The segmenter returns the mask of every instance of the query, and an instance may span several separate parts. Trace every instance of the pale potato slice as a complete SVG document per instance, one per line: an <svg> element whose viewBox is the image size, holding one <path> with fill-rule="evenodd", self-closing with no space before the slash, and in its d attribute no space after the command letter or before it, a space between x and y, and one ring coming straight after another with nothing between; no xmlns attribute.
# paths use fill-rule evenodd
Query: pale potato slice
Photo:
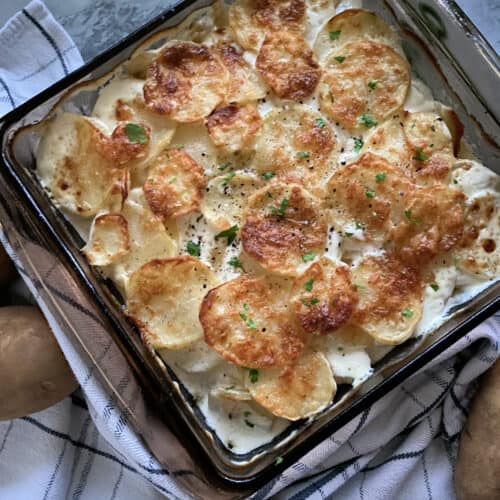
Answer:
<svg viewBox="0 0 500 500"><path fill-rule="evenodd" d="M290 32L304 33L306 16L306 6L304 0L237 0L229 7L229 23L235 37L238 42L243 48L251 50L258 51L267 33L283 30Z"/></svg>
<svg viewBox="0 0 500 500"><path fill-rule="evenodd" d="M248 382L247 386L253 399L259 404L276 416L293 421L309 417L322 411L330 404L336 392L336 385L329 362L321 352L311 352L303 355L293 364L285 367L259 370L258 379L255 383Z"/></svg>
<svg viewBox="0 0 500 500"><path fill-rule="evenodd" d="M241 232L242 245L245 252L269 272L285 276L294 276L299 273L305 264L313 260L315 255L323 253L326 242L327 226L319 206L317 199L302 187L296 184L286 184L277 182L263 188L252 195L248 203Z"/></svg>
<svg viewBox="0 0 500 500"><path fill-rule="evenodd" d="M224 362L223 358L207 345L203 338L181 349L172 350L168 349L160 349L158 353L165 362L171 366L179 368L189 373L195 373L195 374L207 372L219 366Z"/></svg>
<svg viewBox="0 0 500 500"><path fill-rule="evenodd" d="M302 183L309 189L314 192L315 188L322 186L331 173L336 162L336 141L334 133L328 122L318 113L305 106L295 104L283 110L273 110L264 117L264 124L256 142L253 164L259 173L269 175L276 174L277 178Z"/></svg>
<svg viewBox="0 0 500 500"><path fill-rule="evenodd" d="M265 97L267 90L266 85L259 74L251 65L247 63L243 57L243 50L236 44L228 40L222 40L212 47L213 52L218 55L230 73L229 87L225 102L232 103L245 103Z"/></svg>
<svg viewBox="0 0 500 500"><path fill-rule="evenodd" d="M352 272L352 279L358 288L359 304L353 316L353 324L362 328L380 344L397 345L411 337L422 314L423 290L423 285L418 268L406 266L393 257L380 257L368 256L361 260Z"/></svg>
<svg viewBox="0 0 500 500"><path fill-rule="evenodd" d="M130 240L130 249L128 253L109 266L107 270L121 288L125 289L130 274L149 260L167 258L177 256L178 250L175 235L169 235L161 220L153 214L145 199L141 188L135 188L130 194L123 207L122 216L127 220Z"/></svg>
<svg viewBox="0 0 500 500"><path fill-rule="evenodd" d="M82 250L88 261L92 265L102 266L111 264L128 252L130 248L130 241L127 220L120 214L104 214L95 218L91 226L89 239Z"/></svg>
<svg viewBox="0 0 500 500"><path fill-rule="evenodd" d="M491 279L500 276L500 196L495 192L491 191L468 200L465 210L465 225L464 236L459 247L455 253L456 263L459 269L468 273Z"/></svg>
<svg viewBox="0 0 500 500"><path fill-rule="evenodd" d="M350 323L342 326L331 333L328 336L336 346L347 346L350 348L356 349L369 347L375 343L374 338L367 334L365 330L356 325ZM363 289L360 289L361 294ZM356 284L353 285L357 288Z"/></svg>
<svg viewBox="0 0 500 500"><path fill-rule="evenodd" d="M148 68L146 82L143 87L144 99L148 108L154 112L168 117L179 122L194 122L207 116L221 103L226 99L229 83L229 73L218 56L213 54L205 45L192 42L174 41L168 43Z"/></svg>
<svg viewBox="0 0 500 500"><path fill-rule="evenodd" d="M327 186L328 194L326 200L326 206L332 210L332 217L335 225L342 228L344 235L349 238L356 235L356 230L361 229L364 240L382 242L387 239L388 231L404 219L404 212L409 195L417 188L402 172L380 157L367 152L355 162L348 165L337 171L331 178Z"/></svg>
<svg viewBox="0 0 500 500"><path fill-rule="evenodd" d="M98 145L104 141L110 140L93 122L86 117L69 113L61 113L49 122L38 148L37 155L37 173L43 186L49 189L56 202L62 207L72 213L85 217L93 216L117 195L120 199L124 193L127 175L119 166L115 166L111 160L100 153Z"/></svg>
<svg viewBox="0 0 500 500"><path fill-rule="evenodd" d="M254 368L274 366L283 366L299 356L305 345L304 332L300 326L294 319L288 306L289 283L265 277L251 278L245 274L233 280L225 283L207 293L201 306L200 315L206 342L227 360L240 366Z"/></svg>
<svg viewBox="0 0 500 500"><path fill-rule="evenodd" d="M296 278L293 287L294 294L291 300L293 310L298 320L307 333L324 335L336 330L349 320L357 304L357 292L351 281L351 273L348 267L343 264L339 265L334 263L326 257L322 257L307 268L305 272Z"/></svg>
<svg viewBox="0 0 500 500"><path fill-rule="evenodd" d="M310 47L300 35L286 31L268 32L263 42L256 60L256 67L267 83L278 97L298 101L312 95L319 81L321 74L321 70Z"/></svg>
<svg viewBox="0 0 500 500"><path fill-rule="evenodd" d="M262 119L255 105L249 104L242 106L232 104L215 110L205 121L209 135L212 141L217 148L222 151L229 154L241 151L249 150L253 144L257 133L260 129L262 125Z"/></svg>
<svg viewBox="0 0 500 500"><path fill-rule="evenodd" d="M397 113L405 101L410 85L410 75L408 63L403 57L387 45L376 42L362 40L350 42L338 48L327 57L324 63L324 72L318 87L318 94L321 110L350 132L363 132Z"/></svg>
<svg viewBox="0 0 500 500"><path fill-rule="evenodd" d="M318 35L314 45L314 49L321 62L331 53L346 43L362 39L384 43L401 52L399 38L396 32L379 17L372 12L361 9L349 9L341 12L330 19L322 28Z"/></svg>
<svg viewBox="0 0 500 500"><path fill-rule="evenodd" d="M183 150L177 149L169 149L155 159L149 170L147 178L143 188L145 197L153 213L163 220L173 219L195 211L199 208L200 202L206 185L206 181L203 170L193 158Z"/></svg>
<svg viewBox="0 0 500 500"><path fill-rule="evenodd" d="M185 256L169 259L155 259L148 262L135 271L131 276L127 289L127 313L136 324L146 342L156 349L166 348L171 349L178 349L183 348L203 338L203 331L198 316L199 307L207 291L217 285L216 277L211 270L197 259L189 256Z"/></svg>
<svg viewBox="0 0 500 500"><path fill-rule="evenodd" d="M241 172L230 172L214 178L208 183L205 195L202 200L201 205L201 211L211 225L221 230L229 228L234 225L242 226L243 218L243 213L249 198L256 190L260 189L264 181L260 178L252 174Z"/></svg>

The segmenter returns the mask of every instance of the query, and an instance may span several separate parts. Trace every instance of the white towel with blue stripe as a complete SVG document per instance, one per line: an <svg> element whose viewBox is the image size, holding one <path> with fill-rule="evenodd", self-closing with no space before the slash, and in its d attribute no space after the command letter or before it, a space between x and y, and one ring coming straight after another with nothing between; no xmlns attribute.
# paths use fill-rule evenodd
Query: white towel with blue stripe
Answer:
<svg viewBox="0 0 500 500"><path fill-rule="evenodd" d="M12 421L0 422L0 499L123 499L190 498L176 479L176 471L164 470L130 427L127 416L123 414L55 319L43 293L40 280L56 291L60 306L85 335L95 335L102 327L92 311L92 305L73 288L66 287L65 272L53 256L18 233L15 224L4 216L0 238L13 258L28 287L46 315L63 350L82 387L77 393L45 411ZM478 378L495 362L500 352L500 314L479 326L415 375L334 434L254 495L254 498L321 499L333 496L344 499L377 499L454 498L452 478L459 437ZM78 50L40 1L34 1L0 32L0 115L5 113L82 63ZM111 340L101 343L98 358L118 384L121 396L135 408L152 430L160 424L149 412L130 369L115 344ZM39 275L34 277L25 255L36 258Z"/></svg>

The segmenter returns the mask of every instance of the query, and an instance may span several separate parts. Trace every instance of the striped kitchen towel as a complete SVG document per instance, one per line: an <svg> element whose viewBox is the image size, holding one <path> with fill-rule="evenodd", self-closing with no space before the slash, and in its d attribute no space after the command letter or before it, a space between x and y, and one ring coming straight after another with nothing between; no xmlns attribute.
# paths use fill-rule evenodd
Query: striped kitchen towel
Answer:
<svg viewBox="0 0 500 500"><path fill-rule="evenodd" d="M148 407L131 370L123 356L106 331L106 325L88 297L75 285L69 273L25 225L16 208L17 202L0 182L0 238L47 318L61 347L81 386L80 391L45 411L12 421L0 422L0 499L68 499L122 499L191 498L184 487L188 483L203 499L210 496L197 480L196 467L171 434ZM458 440L478 377L494 363L500 353L500 319L497 315L481 325L425 368L330 437L253 496L259 499L270 497L302 499L322 499L336 495L342 499L431 498L454 498L452 475L457 452ZM34 1L0 31L0 113L4 113L82 63L80 55L70 39L40 1ZM176 456L176 468L167 470L157 461L133 429L134 421L156 438L155 445ZM82 351L75 340L78 335L88 337L93 347L92 356L99 366L89 363L89 354ZM102 381L106 378L118 388L119 398L111 397ZM123 413L119 399L123 400L130 410Z"/></svg>

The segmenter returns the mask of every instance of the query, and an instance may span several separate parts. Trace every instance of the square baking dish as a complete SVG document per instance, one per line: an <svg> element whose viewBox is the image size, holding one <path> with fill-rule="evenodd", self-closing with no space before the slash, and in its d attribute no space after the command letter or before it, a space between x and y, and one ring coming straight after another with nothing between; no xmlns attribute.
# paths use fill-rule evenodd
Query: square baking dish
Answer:
<svg viewBox="0 0 500 500"><path fill-rule="evenodd" d="M179 23L190 14L212 2L188 0L181 2L81 68L7 115L3 120L0 136L2 151L0 198L0 217L10 214L11 219L22 213L18 228L27 238L40 243L58 256L68 269L77 288L92 298L97 312L134 370L141 384L163 420L177 437L179 447L186 448L198 465L199 479L218 496L236 497L254 491L306 453L471 330L476 325L498 309L500 284L497 279L475 297L448 310L446 321L425 339L414 337L396 348L375 364L373 376L354 390L346 384L340 386L332 406L316 417L293 423L270 443L244 455L237 455L229 451L207 425L192 396L160 358L143 344L137 331L126 319L121 308L123 301L115 287L89 266L79 251L82 241L77 232L55 207L36 179L34 153L38 138L36 130L23 130L24 126L41 120L56 102L65 109L86 114L92 109L97 94L88 81L98 79L104 84L110 71L129 57L136 47L156 32ZM497 56L454 2L443 0L430 3L407 0L365 0L362 6L375 12L398 29L413 70L431 89L437 99L452 107L458 114L465 127L465 140L472 148L476 157L490 168L500 174L500 105L496 93L500 80L500 70ZM94 340L79 336L74 327L73 341L86 351L90 365L95 365L104 383L120 404L119 388L110 380L96 358ZM139 419L131 421L166 470L177 470L174 454L164 454L153 442L161 438L140 427ZM189 480L184 483L195 497L200 494ZM133 418L134 409L122 405L122 411ZM65 94L76 83L79 89L77 93ZM67 327L61 317L61 328ZM277 456L284 459L276 463Z"/></svg>

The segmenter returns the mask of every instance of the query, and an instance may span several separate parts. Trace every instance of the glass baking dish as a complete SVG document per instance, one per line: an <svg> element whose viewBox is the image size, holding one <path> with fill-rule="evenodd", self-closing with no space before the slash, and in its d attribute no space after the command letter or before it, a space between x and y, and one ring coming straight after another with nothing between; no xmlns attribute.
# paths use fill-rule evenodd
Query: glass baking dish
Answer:
<svg viewBox="0 0 500 500"><path fill-rule="evenodd" d="M143 345L136 330L124 317L119 294L110 282L91 269L79 251L82 241L74 229L54 206L33 173L35 167L34 152L38 138L37 130L23 128L42 119L56 102L65 109L86 114L91 110L96 98L94 79L101 85L105 83L114 67L127 59L142 42L158 31L177 24L190 14L212 2L187 0L180 3L81 68L7 115L3 120L0 136L2 151L0 198L0 220L23 240L36 242L51 251L65 266L73 287L92 301L97 315L132 367L152 405L168 428L169 452L157 443L166 437L159 431L151 432L122 400L118 385L98 360L95 338L79 336L78 325L72 325L64 313L64 306L53 292L42 287L40 295L76 347L82 352L153 453L168 471L179 471L178 480L195 496L205 496L209 493L230 497L247 494L271 479L467 333L480 322L498 309L500 284L497 280L472 299L449 310L446 321L426 338L413 338L396 348L374 365L375 374L355 390L341 385L332 406L316 417L293 423L270 443L244 455L236 455L226 448L206 424L193 399L174 374L156 354ZM499 58L454 2L441 0L429 3L410 0L364 0L364 7L375 12L398 29L413 70L432 90L437 99L452 107L458 114L465 127L464 137L478 159L500 174L500 105L495 92L500 82ZM175 448L187 450L194 466L195 474L181 474ZM37 262L24 262L37 275ZM78 92L67 92L77 83Z"/></svg>

